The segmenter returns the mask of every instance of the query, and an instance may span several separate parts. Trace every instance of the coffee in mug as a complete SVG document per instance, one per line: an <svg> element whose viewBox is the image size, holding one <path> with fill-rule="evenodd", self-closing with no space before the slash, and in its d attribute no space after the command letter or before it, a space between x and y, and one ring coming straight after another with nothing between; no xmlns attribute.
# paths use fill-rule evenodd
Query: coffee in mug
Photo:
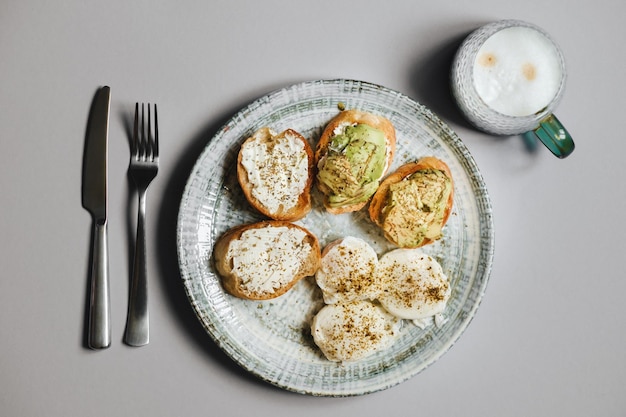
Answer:
<svg viewBox="0 0 626 417"><path fill-rule="evenodd" d="M564 60L560 49L545 31L532 24L516 20L506 20L489 24L475 31L465 39L455 57L451 74L452 92L462 112L476 127L489 133L501 135L522 134L533 134L557 156L563 159L574 150L573 139L552 113L563 95L566 77Z"/></svg>

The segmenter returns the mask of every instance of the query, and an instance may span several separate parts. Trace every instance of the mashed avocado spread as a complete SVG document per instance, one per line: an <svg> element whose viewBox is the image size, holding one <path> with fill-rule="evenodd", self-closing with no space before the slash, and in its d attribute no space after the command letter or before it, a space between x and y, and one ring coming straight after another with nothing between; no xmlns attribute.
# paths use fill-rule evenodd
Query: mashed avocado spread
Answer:
<svg viewBox="0 0 626 417"><path fill-rule="evenodd" d="M329 192L327 193L330 206L338 207L356 204L365 201L371 197L377 189L385 167L386 159L386 140L383 132L365 124L358 124L354 126L347 126L342 134L335 135L329 144L328 149L323 165L319 167L318 179Z"/></svg>
<svg viewBox="0 0 626 417"><path fill-rule="evenodd" d="M442 171L434 169L418 171L405 179L390 186L387 205L383 210L383 229L388 234L402 247L415 247L420 245L426 238L435 240L441 237L443 219L448 200L452 189L450 178Z"/></svg>

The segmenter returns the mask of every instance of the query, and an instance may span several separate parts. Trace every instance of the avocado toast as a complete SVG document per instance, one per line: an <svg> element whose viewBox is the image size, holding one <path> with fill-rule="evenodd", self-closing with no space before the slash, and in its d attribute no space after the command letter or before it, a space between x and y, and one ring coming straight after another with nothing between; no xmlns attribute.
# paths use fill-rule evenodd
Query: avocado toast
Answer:
<svg viewBox="0 0 626 417"><path fill-rule="evenodd" d="M334 214L356 211L364 207L375 192L391 163L395 150L395 129L390 121L384 117L357 110L347 110L340 113L328 123L321 135L315 154L317 186L324 196L324 205L326 210Z"/></svg>

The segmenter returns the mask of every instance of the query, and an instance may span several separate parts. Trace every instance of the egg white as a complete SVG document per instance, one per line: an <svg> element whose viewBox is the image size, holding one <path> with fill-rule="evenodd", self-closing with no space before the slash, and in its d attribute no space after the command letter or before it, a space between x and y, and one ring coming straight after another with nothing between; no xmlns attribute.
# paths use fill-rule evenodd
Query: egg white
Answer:
<svg viewBox="0 0 626 417"><path fill-rule="evenodd" d="M384 289L377 299L385 309L395 316L403 319L418 320L433 317L443 312L450 297L451 293L450 283L441 266L435 259L418 249L397 249L386 253L379 260L376 272L380 279L384 281Z"/></svg>
<svg viewBox="0 0 626 417"><path fill-rule="evenodd" d="M312 321L311 331L316 344L328 360L338 362L350 362L360 360L386 348L395 340L395 336L399 333L400 321L378 305L368 301L355 301L351 302L327 305L321 309Z"/></svg>
<svg viewBox="0 0 626 417"><path fill-rule="evenodd" d="M325 304L331 304L348 301L375 299L381 290L380 280L374 272L378 261L377 255L373 248L365 241L359 238L349 236L329 244L322 257L320 267L316 273L316 281L323 293Z"/></svg>

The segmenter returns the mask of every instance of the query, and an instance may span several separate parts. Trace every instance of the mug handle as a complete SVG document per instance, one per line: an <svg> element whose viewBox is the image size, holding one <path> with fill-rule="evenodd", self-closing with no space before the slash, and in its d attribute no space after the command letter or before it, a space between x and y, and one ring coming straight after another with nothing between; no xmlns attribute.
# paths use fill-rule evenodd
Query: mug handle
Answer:
<svg viewBox="0 0 626 417"><path fill-rule="evenodd" d="M526 133L532 133L557 157L562 159L573 153L575 146L572 137L558 119L552 113L540 121L539 126L532 131Z"/></svg>

